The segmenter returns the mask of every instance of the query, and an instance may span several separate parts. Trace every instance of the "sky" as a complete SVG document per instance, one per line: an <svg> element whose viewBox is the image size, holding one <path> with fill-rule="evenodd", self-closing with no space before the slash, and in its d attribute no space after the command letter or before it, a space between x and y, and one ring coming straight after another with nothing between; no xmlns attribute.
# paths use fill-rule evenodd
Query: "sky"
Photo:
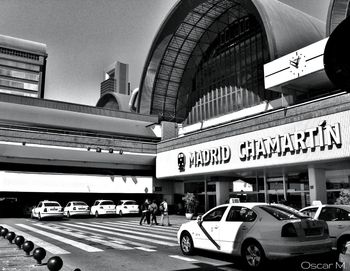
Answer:
<svg viewBox="0 0 350 271"><path fill-rule="evenodd" d="M138 87L145 61L152 42L162 22L177 0L0 0L0 34L40 42L46 44L48 53L45 92L45 98L80 104L95 105L100 97L100 83L104 80L103 70L117 60L129 64L129 80L131 84L131 89ZM281 0L295 7L303 9L320 19L324 19L326 15L324 11L330 0Z"/></svg>

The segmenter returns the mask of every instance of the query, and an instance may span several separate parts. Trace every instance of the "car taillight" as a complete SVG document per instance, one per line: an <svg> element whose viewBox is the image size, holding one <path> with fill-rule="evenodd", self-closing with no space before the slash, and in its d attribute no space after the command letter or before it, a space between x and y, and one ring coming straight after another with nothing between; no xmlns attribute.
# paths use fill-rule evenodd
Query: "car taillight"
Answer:
<svg viewBox="0 0 350 271"><path fill-rule="evenodd" d="M47 212L47 208L44 208L43 212Z"/></svg>
<svg viewBox="0 0 350 271"><path fill-rule="evenodd" d="M103 209L103 206L100 206L100 209Z"/></svg>
<svg viewBox="0 0 350 271"><path fill-rule="evenodd" d="M76 210L76 207L73 207L73 210Z"/></svg>
<svg viewBox="0 0 350 271"><path fill-rule="evenodd" d="M124 206L125 210L127 207L128 206Z"/></svg>
<svg viewBox="0 0 350 271"><path fill-rule="evenodd" d="M287 224L282 227L281 236L282 237L297 237L297 233L295 227L294 227L293 223L289 223Z"/></svg>

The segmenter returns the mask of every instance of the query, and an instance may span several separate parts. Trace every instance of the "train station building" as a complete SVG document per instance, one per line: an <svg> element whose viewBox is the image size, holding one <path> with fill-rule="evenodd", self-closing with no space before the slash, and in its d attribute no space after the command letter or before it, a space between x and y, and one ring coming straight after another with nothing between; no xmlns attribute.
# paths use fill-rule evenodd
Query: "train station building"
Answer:
<svg viewBox="0 0 350 271"><path fill-rule="evenodd" d="M166 197L171 205L181 204L183 195L187 192L196 193L200 202L199 213L235 197L243 201L280 202L285 201L297 208L308 206L316 199L326 203L334 203L341 190L350 188L350 84L348 44L344 34L349 28L349 0L331 0L326 12L328 17L323 21L308 14L306 10L298 9L277 0L181 0L176 4L166 17L155 36L144 65L139 87L131 93L130 103L126 106L111 92L106 92L94 107L5 94L0 94L0 168L13 172L17 170L59 172L73 174L84 172L108 177L98 184L91 185L96 193L119 193L118 181L132 181L139 186L137 193L153 194L149 197ZM74 187L75 177L69 181L76 193L91 193L83 181ZM6 193L9 182L2 175L0 182ZM115 79L109 76L104 85ZM141 180L147 176L147 187Z"/></svg>
<svg viewBox="0 0 350 271"><path fill-rule="evenodd" d="M330 35L347 16L349 9L349 1L330 1L327 20L323 21L277 0L257 1L202 0L198 1L179 1L162 24L154 40L144 68L139 94L138 113L156 115L167 128L168 133L157 146L156 171L157 181L170 180L174 183L173 202L179 201L184 193L193 192L198 195L204 210L227 201L232 197L247 201L279 202L286 199L289 204L299 208L309 205L316 199L333 204L342 188L350 188L350 96L341 80L334 79L341 70L335 63L340 62L345 65L346 54L339 58L334 45L340 42L342 34L337 34L331 40Z"/></svg>

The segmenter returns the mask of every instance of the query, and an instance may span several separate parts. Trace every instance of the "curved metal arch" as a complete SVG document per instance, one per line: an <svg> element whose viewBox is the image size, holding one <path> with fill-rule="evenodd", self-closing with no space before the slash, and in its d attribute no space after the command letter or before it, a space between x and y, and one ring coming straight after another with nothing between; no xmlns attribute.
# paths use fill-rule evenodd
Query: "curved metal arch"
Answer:
<svg viewBox="0 0 350 271"><path fill-rule="evenodd" d="M198 16L195 9L201 5L208 8L214 4L225 3L243 5L252 8L252 13L262 25L263 32L266 37L268 49L271 60L293 51L321 39L325 36L325 25L318 20L304 13L276 0L264 1L266 0L182 0L177 3L163 23L154 40L150 51L147 58L141 79L138 112L145 114L159 114L165 116L167 120L174 121L181 121L181 119L176 119L177 110L179 101L179 93L181 86L180 81L186 76L185 71L189 61L194 54L201 36L209 31L214 18L219 18L222 14L224 10L215 14L209 14L205 19L212 23L200 25L201 20L196 21L196 28L186 20L187 16ZM185 36L176 35L182 29L191 29ZM190 36L194 29L202 30L200 35L194 37ZM175 51L172 42L179 42L181 39L180 46L175 47ZM186 103L185 98L181 103ZM170 112L169 116L166 115Z"/></svg>
<svg viewBox="0 0 350 271"><path fill-rule="evenodd" d="M169 89L169 84L173 83L179 87L181 84L183 73L186 69L188 62L192 56L195 49L200 42L203 35L210 29L212 25L216 23L219 18L234 6L235 2L230 0L212 0L199 5L187 15L184 21L179 25L178 29L174 34L172 38L167 45L162 58L163 61L169 51L177 50L174 59L174 65L170 67L170 71L168 73L168 79L158 78L156 80L153 88L152 105L154 101L154 95L157 95L157 88L159 80L166 80L165 91L163 99L162 114L169 112L166 108ZM174 115L162 116L168 120L172 120L176 118L176 111L178 95L179 90L175 94L173 107ZM169 78L174 77L173 72L175 67L183 71L180 77L178 77L178 81L174 81ZM189 54L183 52L184 44L189 41L192 42L193 46ZM178 30L184 27L184 24L189 26L185 36L178 35ZM182 40L178 48L171 47L173 40L180 37ZM185 59L182 67L175 65L180 56ZM199 33L194 40L189 37L194 32L198 31L200 29ZM157 75L161 72L164 64L162 60L158 68ZM187 18L196 16L195 17L196 22L192 21L195 24L191 24ZM198 26L204 20L206 21L207 27ZM214 32L216 37L220 31ZM215 9L220 7L220 12ZM203 12L197 11L201 8Z"/></svg>
<svg viewBox="0 0 350 271"><path fill-rule="evenodd" d="M96 107L104 107L107 103L111 101L115 102L116 106L117 107L113 110L119 110L120 108L120 102L119 102L117 97L116 96L113 92L108 92L101 96L96 105Z"/></svg>

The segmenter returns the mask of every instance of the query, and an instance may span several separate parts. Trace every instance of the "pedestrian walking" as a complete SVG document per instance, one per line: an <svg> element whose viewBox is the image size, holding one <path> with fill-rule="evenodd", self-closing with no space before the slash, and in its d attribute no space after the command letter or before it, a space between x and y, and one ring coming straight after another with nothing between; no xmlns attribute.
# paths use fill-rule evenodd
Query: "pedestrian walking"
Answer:
<svg viewBox="0 0 350 271"><path fill-rule="evenodd" d="M162 226L164 226L164 222L166 222L163 220L167 219L167 224L168 226L172 225L170 223L168 211L168 204L166 199L164 199L162 203L161 203L159 208L161 212L161 222L160 222Z"/></svg>
<svg viewBox="0 0 350 271"><path fill-rule="evenodd" d="M142 203L141 210L141 216L140 223L138 224L142 225L143 219L146 218L147 224L150 224L150 217L149 206L149 202L147 198L143 204Z"/></svg>
<svg viewBox="0 0 350 271"><path fill-rule="evenodd" d="M153 200L151 205L149 207L151 218L151 225L153 225L153 221L155 225L158 225L156 216L158 209L158 207L156 203L156 200Z"/></svg>

